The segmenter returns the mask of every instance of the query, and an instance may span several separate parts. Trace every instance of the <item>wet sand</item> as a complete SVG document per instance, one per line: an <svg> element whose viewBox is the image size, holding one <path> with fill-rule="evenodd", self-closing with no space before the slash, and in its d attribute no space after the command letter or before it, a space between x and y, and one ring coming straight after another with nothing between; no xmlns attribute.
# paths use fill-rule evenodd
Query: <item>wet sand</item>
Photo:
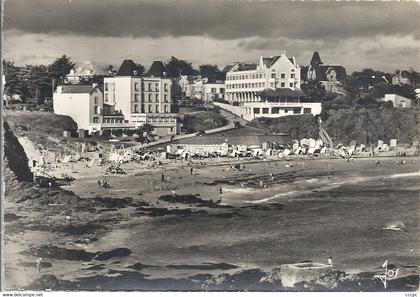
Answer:
<svg viewBox="0 0 420 297"><path fill-rule="evenodd" d="M357 159L350 163L345 160L292 160L293 167L286 167L286 161L246 163L243 171L233 171L228 164L237 161L225 160L225 164L195 164L193 176L187 163L176 162L153 168L143 164L126 164L122 166L127 175L109 175L110 189L97 189L97 177L105 172L106 167L85 168L83 162L66 168L77 179L63 189L72 191L83 199L93 199L97 196L116 198L132 198L134 202L147 203L147 206L103 207L93 205L94 209L81 210L71 215L70 221L77 217L77 225L93 224L98 226L81 234L63 233L63 227L68 225L66 216L38 210L32 212L18 204L6 203L6 212L21 216L6 223L6 287L23 288L39 277L34 268L16 264L23 262L34 262L36 256L24 252L43 245L80 250L94 254L120 248L128 249L131 254L100 261L94 258L78 261L45 256L45 261L53 265L42 269L42 275L52 274L59 279L74 281L80 278L100 275L113 276L129 271L139 271L132 267L138 262L146 266L140 270L151 279L166 278L175 279L193 277L200 274L218 275L222 273L233 273L256 268L267 271L282 264L306 261L326 262L331 255L337 270L349 272L374 271L386 260L401 267L401 276L418 273L420 237L420 223L419 170L420 158L404 158L406 165L395 165L396 158L382 158L380 167L375 166L375 158ZM158 198L171 194L173 190L177 195L198 194L201 200L221 200L220 204L205 206L193 203L173 203ZM401 220L406 226L407 232L383 230L384 225ZM328 169L328 163L335 165L331 176ZM92 240L88 243L73 243L87 238ZM162 171L166 182L161 182ZM218 265L224 263L232 266Z"/></svg>

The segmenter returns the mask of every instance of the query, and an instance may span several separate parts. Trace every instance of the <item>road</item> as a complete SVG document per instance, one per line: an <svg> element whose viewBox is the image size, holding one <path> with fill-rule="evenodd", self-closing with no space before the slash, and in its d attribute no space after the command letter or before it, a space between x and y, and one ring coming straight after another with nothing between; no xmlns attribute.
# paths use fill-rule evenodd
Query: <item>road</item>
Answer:
<svg viewBox="0 0 420 297"><path fill-rule="evenodd" d="M195 132L190 134L176 135L171 139L171 137L166 137L154 142L143 144L137 144L129 148L133 150L152 147L163 144L170 143L176 140L187 139L195 137L200 137ZM206 135L234 129L235 129L234 121L238 121L241 125L245 125L247 122L224 110L220 110L220 113L225 117L227 121L227 125L213 129L207 130L205 132Z"/></svg>

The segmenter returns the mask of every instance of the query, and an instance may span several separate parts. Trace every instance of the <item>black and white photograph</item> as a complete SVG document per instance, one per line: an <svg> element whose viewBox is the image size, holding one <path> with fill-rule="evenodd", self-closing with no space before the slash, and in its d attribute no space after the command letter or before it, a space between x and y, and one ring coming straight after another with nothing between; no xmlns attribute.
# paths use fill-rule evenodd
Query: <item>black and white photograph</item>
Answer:
<svg viewBox="0 0 420 297"><path fill-rule="evenodd" d="M420 288L420 2L411 1L330 1L146 0L3 0L2 7L2 95L2 219L1 288L3 296L9 292L45 292L46 296L67 292L192 292L401 292L401 296L415 297Z"/></svg>

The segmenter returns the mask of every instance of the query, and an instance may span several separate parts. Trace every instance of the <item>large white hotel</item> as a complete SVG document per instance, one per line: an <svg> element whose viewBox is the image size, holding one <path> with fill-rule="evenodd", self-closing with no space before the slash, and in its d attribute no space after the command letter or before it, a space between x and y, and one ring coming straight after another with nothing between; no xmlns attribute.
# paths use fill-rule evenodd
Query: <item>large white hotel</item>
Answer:
<svg viewBox="0 0 420 297"><path fill-rule="evenodd" d="M321 103L304 103L300 101L303 94L300 90L301 79L300 76L300 67L297 63L295 57L287 57L284 50L280 56L265 57L261 57L258 64L235 63L226 67L227 74L225 84L226 84L225 99L232 104L238 105L239 108L229 107L231 110L245 119L250 120L257 117L279 117L287 115L310 113L315 115L321 113Z"/></svg>

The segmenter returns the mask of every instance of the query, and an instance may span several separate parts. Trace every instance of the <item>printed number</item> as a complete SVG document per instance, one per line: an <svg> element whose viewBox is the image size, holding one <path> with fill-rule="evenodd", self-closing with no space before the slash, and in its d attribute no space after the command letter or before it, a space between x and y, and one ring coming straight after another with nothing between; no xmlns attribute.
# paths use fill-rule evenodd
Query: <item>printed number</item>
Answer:
<svg viewBox="0 0 420 297"><path fill-rule="evenodd" d="M405 293L405 297L417 297L417 293Z"/></svg>

